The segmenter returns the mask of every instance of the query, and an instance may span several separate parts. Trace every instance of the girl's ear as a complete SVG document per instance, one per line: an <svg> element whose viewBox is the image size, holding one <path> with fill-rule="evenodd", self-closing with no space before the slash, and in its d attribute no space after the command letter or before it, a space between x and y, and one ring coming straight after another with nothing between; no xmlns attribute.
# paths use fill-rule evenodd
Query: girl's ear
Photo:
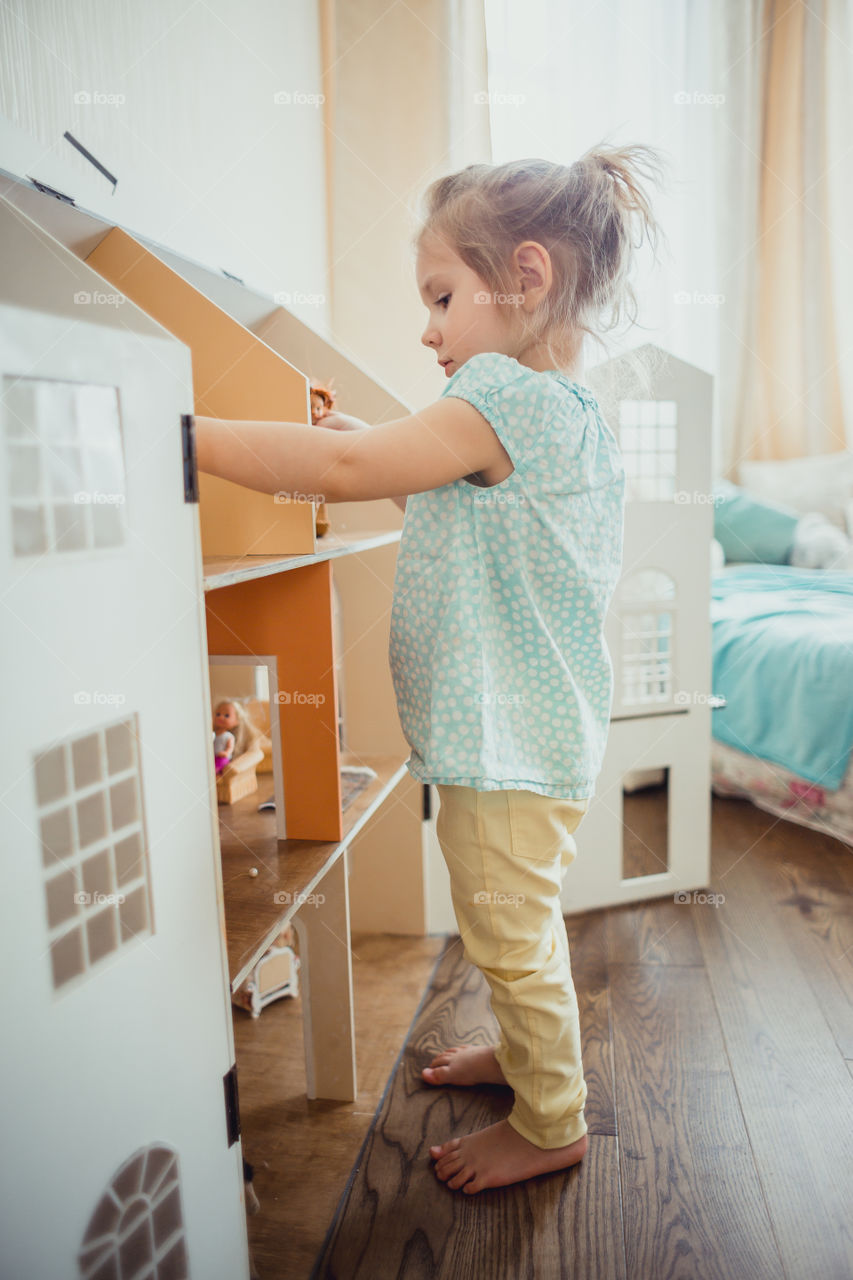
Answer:
<svg viewBox="0 0 853 1280"><path fill-rule="evenodd" d="M524 308L531 309L539 304L549 291L553 282L553 275L550 256L544 246L534 241L525 241L515 250L514 259L525 299Z"/></svg>

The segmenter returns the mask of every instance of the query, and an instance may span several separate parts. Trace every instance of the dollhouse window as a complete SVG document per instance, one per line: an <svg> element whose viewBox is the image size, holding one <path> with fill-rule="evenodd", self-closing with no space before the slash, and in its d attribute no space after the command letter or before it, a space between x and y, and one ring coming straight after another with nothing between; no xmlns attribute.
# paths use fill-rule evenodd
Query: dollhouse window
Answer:
<svg viewBox="0 0 853 1280"><path fill-rule="evenodd" d="M185 1240L177 1154L164 1145L153 1145L138 1151L120 1167L92 1214L78 1257L79 1273L83 1280L98 1280L102 1277L132 1277L137 1280L184 1280L189 1274Z"/></svg>
<svg viewBox="0 0 853 1280"><path fill-rule="evenodd" d="M141 781L138 756L138 724L135 716L54 745L34 757L34 774L44 882L48 946L55 990L81 977L128 944L153 932Z"/></svg>
<svg viewBox="0 0 853 1280"><path fill-rule="evenodd" d="M670 703L673 691L673 653L675 585L672 578L661 570L645 569L626 576L619 586L619 610L622 626L621 662L622 672L622 706L646 706Z"/></svg>
<svg viewBox="0 0 853 1280"><path fill-rule="evenodd" d="M6 376L3 380L3 434L9 480L8 506L11 513L13 547L15 556L35 556L52 552L89 551L123 545L126 540L124 520L125 482L117 388L35 378Z"/></svg>
<svg viewBox="0 0 853 1280"><path fill-rule="evenodd" d="M675 401L647 401L623 400L619 406L619 441L626 477L626 498L630 500L649 501L671 501L674 497L677 468L677 405Z"/></svg>

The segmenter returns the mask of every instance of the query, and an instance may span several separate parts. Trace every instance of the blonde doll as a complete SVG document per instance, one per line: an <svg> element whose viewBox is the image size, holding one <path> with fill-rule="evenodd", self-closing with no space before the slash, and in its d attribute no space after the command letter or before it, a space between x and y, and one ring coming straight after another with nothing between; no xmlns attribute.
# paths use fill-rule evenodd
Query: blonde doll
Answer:
<svg viewBox="0 0 853 1280"><path fill-rule="evenodd" d="M539 159L473 165L434 182L426 192L425 216L416 238L416 277L429 316L421 339L448 379L439 400L413 415L373 427L334 412L322 421L335 430L196 418L199 468L263 491L321 491L330 502L393 497L406 511L393 591L390 660L401 724L411 748L408 768L417 780L436 786L440 799L437 827L464 953L486 976L500 1036L493 1046L447 1046L421 1073L428 1086L510 1085L515 1101L509 1117L479 1132L452 1136L430 1150L439 1180L470 1195L582 1161L588 1145L578 1009L560 900L561 880L578 852L573 836L594 795L608 734L614 672L604 637L604 620L621 571L625 474L617 442L583 376L582 342L632 316L636 301L628 279L634 258L635 228L654 245L658 231L641 178L660 176L660 157L648 148L600 146L566 166Z"/></svg>
<svg viewBox="0 0 853 1280"><path fill-rule="evenodd" d="M218 703L214 710L213 725L215 767L217 777L221 774L233 758L241 755L253 749L260 734L249 717L243 705L238 701L223 700Z"/></svg>

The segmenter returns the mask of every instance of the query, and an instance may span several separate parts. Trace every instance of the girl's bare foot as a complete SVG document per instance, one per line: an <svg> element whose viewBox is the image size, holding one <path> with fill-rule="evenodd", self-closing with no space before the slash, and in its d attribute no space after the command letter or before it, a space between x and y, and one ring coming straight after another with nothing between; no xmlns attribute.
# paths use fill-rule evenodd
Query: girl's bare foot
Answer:
<svg viewBox="0 0 853 1280"><path fill-rule="evenodd" d="M430 1065L423 1069L422 1074L425 1082L436 1085L473 1085L484 1083L507 1085L506 1080L496 1060L493 1046L455 1046L444 1050L433 1059Z"/></svg>
<svg viewBox="0 0 853 1280"><path fill-rule="evenodd" d="M438 1178L454 1189L461 1189L467 1194L473 1194L489 1187L500 1187L545 1173L569 1167L581 1160L586 1153L588 1142L587 1133L568 1146L546 1149L535 1146L520 1134L505 1119L480 1131L430 1148Z"/></svg>

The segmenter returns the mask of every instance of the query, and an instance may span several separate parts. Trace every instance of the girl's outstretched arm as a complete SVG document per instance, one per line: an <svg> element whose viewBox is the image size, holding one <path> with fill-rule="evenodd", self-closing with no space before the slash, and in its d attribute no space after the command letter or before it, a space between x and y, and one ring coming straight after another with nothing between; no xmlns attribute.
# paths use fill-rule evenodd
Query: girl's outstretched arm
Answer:
<svg viewBox="0 0 853 1280"><path fill-rule="evenodd" d="M263 492L315 496L318 501L336 502L401 496L431 490L467 476L511 461L488 421L468 402L449 396L408 417L365 429L318 431L317 427L294 423L232 421L195 416L198 469Z"/></svg>

